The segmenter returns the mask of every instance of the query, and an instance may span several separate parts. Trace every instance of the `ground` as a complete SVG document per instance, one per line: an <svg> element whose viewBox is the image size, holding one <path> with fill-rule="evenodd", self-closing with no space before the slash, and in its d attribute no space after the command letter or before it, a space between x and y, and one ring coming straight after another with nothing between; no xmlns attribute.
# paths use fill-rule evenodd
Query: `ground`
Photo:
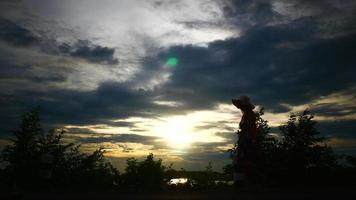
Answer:
<svg viewBox="0 0 356 200"><path fill-rule="evenodd" d="M175 191L153 192L129 192L107 191L67 192L25 192L21 195L16 196L7 194L3 195L1 199L34 199L38 200L45 199L69 199L78 200L83 199L87 200L92 199L158 199L166 200L187 199L216 199L220 200L227 199L261 199L265 200L292 199L298 200L313 199L328 199L339 200L356 199L356 187L335 187L333 188L325 188L313 189L309 188L299 189L295 188L285 189L270 189L266 190L262 189L256 190L232 190L198 191Z"/></svg>

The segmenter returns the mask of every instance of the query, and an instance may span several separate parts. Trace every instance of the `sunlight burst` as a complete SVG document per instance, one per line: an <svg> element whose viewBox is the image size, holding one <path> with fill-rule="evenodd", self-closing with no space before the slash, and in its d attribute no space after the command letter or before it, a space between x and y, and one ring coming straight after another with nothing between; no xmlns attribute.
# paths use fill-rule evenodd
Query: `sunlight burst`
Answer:
<svg viewBox="0 0 356 200"><path fill-rule="evenodd" d="M178 116L180 117L172 117L161 123L155 128L156 133L157 133L162 137L166 139L166 140L172 148L177 149L183 149L188 147L194 140L193 136L190 132L189 128L193 125L188 121L183 118L185 117Z"/></svg>

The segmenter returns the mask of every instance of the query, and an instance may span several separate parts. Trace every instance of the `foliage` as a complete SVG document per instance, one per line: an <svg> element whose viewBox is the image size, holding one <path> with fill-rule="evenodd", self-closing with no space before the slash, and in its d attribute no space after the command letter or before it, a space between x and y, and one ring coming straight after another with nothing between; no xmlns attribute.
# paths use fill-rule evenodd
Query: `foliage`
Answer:
<svg viewBox="0 0 356 200"><path fill-rule="evenodd" d="M62 143L63 131L60 132L52 130L45 134L42 129L40 123L39 109L24 113L21 125L19 129L13 132L15 137L12 140L12 144L7 146L2 153L2 158L9 163L6 170L10 172L14 184L27 188L36 188L40 189L44 187L56 186L71 187L84 187L98 185L106 186L111 184L117 178L118 174L117 170L109 163L104 160L104 151L99 149L89 155L79 152L79 146L72 143L66 144Z"/></svg>
<svg viewBox="0 0 356 200"><path fill-rule="evenodd" d="M213 186L214 182L215 178L216 180L216 175L214 171L213 172L212 162L210 161L207 166L206 166L204 171L203 171L199 174L195 174L194 178L197 182L197 185L201 188L205 188Z"/></svg>
<svg viewBox="0 0 356 200"><path fill-rule="evenodd" d="M346 156L346 160L348 165L355 169L356 169L356 157L352 156Z"/></svg>
<svg viewBox="0 0 356 200"><path fill-rule="evenodd" d="M125 170L126 173L123 176L124 185L129 187L145 189L159 188L164 182L165 168L162 164L162 159L155 160L153 155L151 152L146 158L146 159L142 161L138 161L134 158L129 158L127 161L127 166Z"/></svg>
<svg viewBox="0 0 356 200"><path fill-rule="evenodd" d="M39 108L28 113L25 113L23 116L22 122L19 130L12 131L15 137L11 140L13 144L5 147L3 152L2 159L10 164L10 168L12 168L7 170L14 176L14 179L20 183L23 183L27 180L35 180L35 171L37 167L38 163L38 156L37 152L39 152L38 139L43 133L42 129L40 125L39 116Z"/></svg>
<svg viewBox="0 0 356 200"><path fill-rule="evenodd" d="M325 142L325 138L320 136L320 132L316 128L316 122L313 115L307 110L297 114L291 113L286 124L280 126L281 134L279 137L272 137L270 134L270 128L267 121L262 118L264 114L264 108L255 113L258 130L257 135L257 139L259 151L259 160L253 173L254 177L250 177L261 182L273 183L290 181L295 182L306 177L310 173L315 174L322 173L325 175L330 171L338 168L337 157L329 146ZM224 169L225 174L232 174L232 166L226 166ZM235 144L234 148L229 151L233 153L237 151L237 145Z"/></svg>
<svg viewBox="0 0 356 200"><path fill-rule="evenodd" d="M258 153L258 163L256 163L253 175L254 175L253 179L258 179L259 183L260 182L270 181L270 177L274 170L274 169L278 168L279 159L281 159L279 154L280 150L279 146L279 142L277 138L270 135L270 131L271 129L268 124L267 120L263 119L264 112L264 108L262 108L257 112L255 112L257 128L257 137Z"/></svg>
<svg viewBox="0 0 356 200"><path fill-rule="evenodd" d="M268 126L268 121L263 119L262 117L264 114L264 108L262 108L257 112L255 112L257 128L257 140L260 151L261 152L267 154L265 155L269 155L271 151L274 151L276 146L277 146L278 141L274 138L269 135L270 129L269 124ZM231 157L236 156L236 154L238 150L237 141L234 143L234 147L228 150L230 153ZM237 131L237 136L239 133L239 131Z"/></svg>
<svg viewBox="0 0 356 200"><path fill-rule="evenodd" d="M288 156L285 156L285 165L289 168L297 171L308 168L313 167L334 167L336 164L336 159L333 154L332 150L325 142L325 138L321 137L319 132L316 128L316 121L313 120L314 118L307 109L298 115L292 113L289 118L288 122L284 125L280 127L280 129L283 135L283 140L281 143L281 147Z"/></svg>

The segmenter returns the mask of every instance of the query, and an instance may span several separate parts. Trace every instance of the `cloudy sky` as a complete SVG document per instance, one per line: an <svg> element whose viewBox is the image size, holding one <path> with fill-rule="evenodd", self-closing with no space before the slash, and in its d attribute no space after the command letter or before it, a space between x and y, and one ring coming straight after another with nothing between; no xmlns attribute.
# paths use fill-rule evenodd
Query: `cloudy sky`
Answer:
<svg viewBox="0 0 356 200"><path fill-rule="evenodd" d="M338 152L356 154L356 61L356 2L352 0L292 0L288 1L278 0L126 0L78 0L74 1L64 0L1 0L0 8L0 145L8 144L7 139L18 125L22 112L41 106L42 120L46 128L64 128L67 132L64 140L80 142L84 152L103 146L107 151L106 155L121 169L128 157L142 157L151 152L168 163L174 163L175 168L202 169L210 160L217 170L230 161L225 149L229 148L236 139L234 133L238 128L241 113L230 104L231 98L248 94L257 108L266 107L265 117L273 128L273 133L278 133L277 127L287 120L288 113L309 108L317 117L319 129Z"/></svg>

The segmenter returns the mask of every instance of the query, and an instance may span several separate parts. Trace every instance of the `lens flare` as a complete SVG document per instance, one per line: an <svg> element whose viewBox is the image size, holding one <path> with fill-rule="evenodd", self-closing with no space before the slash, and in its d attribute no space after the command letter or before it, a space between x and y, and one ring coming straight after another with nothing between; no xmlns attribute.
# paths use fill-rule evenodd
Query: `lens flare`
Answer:
<svg viewBox="0 0 356 200"><path fill-rule="evenodd" d="M168 57L167 63L166 61L167 66L171 67L175 67L178 63L178 59L174 57L170 57L169 59Z"/></svg>

